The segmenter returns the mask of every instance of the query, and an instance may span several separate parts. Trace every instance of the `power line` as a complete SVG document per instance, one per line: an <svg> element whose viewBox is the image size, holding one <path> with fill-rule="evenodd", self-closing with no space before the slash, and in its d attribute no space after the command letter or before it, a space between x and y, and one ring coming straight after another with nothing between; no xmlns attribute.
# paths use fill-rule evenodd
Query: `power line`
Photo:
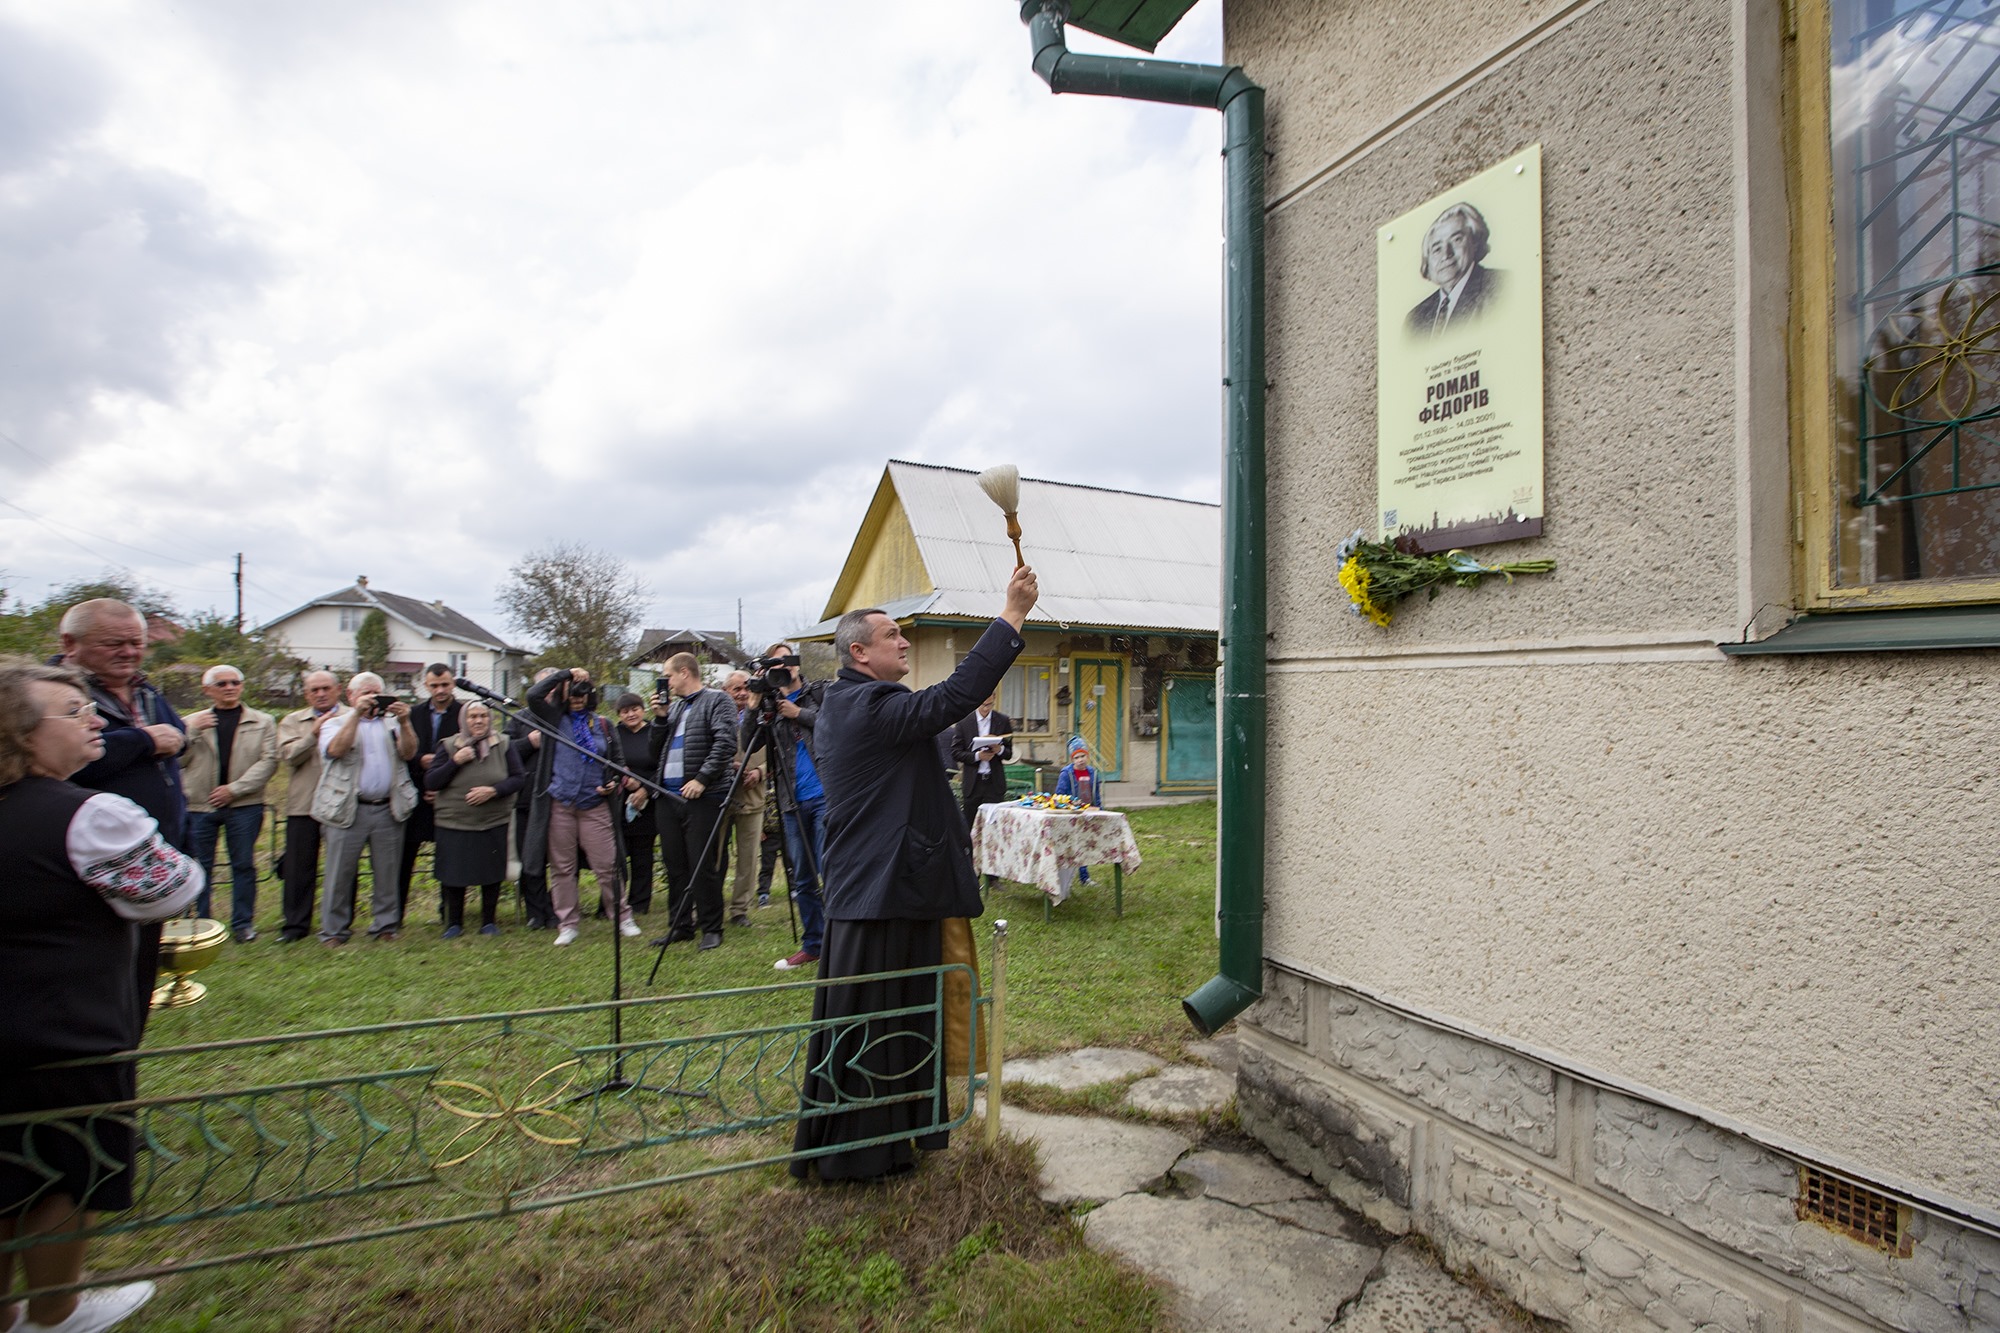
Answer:
<svg viewBox="0 0 2000 1333"><path fill-rule="evenodd" d="M192 568L208 568L220 562L211 560L198 562L186 560L104 536L89 529L65 523L35 513L12 501L0 499L0 503L12 508L38 522L63 527L101 541L107 542L155 559Z"/></svg>

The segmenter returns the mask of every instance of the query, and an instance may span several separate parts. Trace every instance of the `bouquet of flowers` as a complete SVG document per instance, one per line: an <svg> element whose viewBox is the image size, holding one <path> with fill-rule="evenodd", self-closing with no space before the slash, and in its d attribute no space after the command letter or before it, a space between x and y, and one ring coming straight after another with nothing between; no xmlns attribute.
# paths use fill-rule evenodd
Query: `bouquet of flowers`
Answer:
<svg viewBox="0 0 2000 1333"><path fill-rule="evenodd" d="M1516 576L1552 572L1556 562L1548 559L1489 565L1475 560L1460 549L1439 554L1420 552L1408 536L1391 541L1366 541L1363 530L1357 530L1337 548L1338 578L1349 599L1351 612L1385 628L1390 623L1395 606L1405 597L1422 590L1433 599L1446 584L1475 589L1487 577L1501 576L1511 583Z"/></svg>

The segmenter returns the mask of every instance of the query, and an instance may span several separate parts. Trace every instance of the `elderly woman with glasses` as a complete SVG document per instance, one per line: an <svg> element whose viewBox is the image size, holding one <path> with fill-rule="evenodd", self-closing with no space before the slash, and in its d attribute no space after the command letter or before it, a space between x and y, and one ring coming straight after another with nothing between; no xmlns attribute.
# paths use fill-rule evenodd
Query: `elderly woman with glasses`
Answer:
<svg viewBox="0 0 2000 1333"><path fill-rule="evenodd" d="M441 741L425 774L425 788L437 794L435 809L436 843L434 873L440 885L444 909L444 939L461 937L467 886L481 885L482 936L500 934L495 915L507 864L507 835L517 793L526 783L525 768L504 736L494 735L490 710L484 703L466 703L460 714L460 730Z"/></svg>
<svg viewBox="0 0 2000 1333"><path fill-rule="evenodd" d="M7 866L6 892L0 892L0 983L8 1018L0 1028L0 1242L74 1232L89 1224L91 1212L131 1207L134 1143L130 1120L111 1116L10 1124L10 1117L129 1101L138 1095L131 1061L74 1062L126 1052L138 1044L145 997L137 994L138 923L171 917L193 902L205 883L198 865L164 841L154 819L127 798L77 787L67 779L104 753L103 722L80 674L71 669L0 660L0 865ZM0 1328L21 1332L110 1329L152 1296L151 1282L31 1298L24 1313L4 1298L13 1286L14 1252L0 1252ZM19 1254L30 1291L79 1282L86 1240L70 1238L35 1245Z"/></svg>

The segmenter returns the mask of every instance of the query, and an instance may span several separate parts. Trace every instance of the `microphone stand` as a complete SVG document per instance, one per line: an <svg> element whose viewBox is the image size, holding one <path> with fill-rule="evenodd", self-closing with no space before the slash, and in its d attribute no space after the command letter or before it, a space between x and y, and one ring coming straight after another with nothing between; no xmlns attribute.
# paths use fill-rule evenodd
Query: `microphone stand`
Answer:
<svg viewBox="0 0 2000 1333"><path fill-rule="evenodd" d="M615 1052L612 1073L603 1084L572 1097L571 1102L586 1100L605 1092L616 1093L642 1088L668 1096L697 1097L709 1094L636 1084L625 1077L622 1018L622 917L626 907L623 864L608 868L618 889L615 898L619 909L613 932L613 980L612 1039ZM458 688L474 695L511 722L521 722L548 739L598 764L608 771L636 782L657 797L669 790L650 777L641 775L608 756L597 756L533 714L532 707L461 677L454 682ZM606 869L596 868L601 882Z"/></svg>

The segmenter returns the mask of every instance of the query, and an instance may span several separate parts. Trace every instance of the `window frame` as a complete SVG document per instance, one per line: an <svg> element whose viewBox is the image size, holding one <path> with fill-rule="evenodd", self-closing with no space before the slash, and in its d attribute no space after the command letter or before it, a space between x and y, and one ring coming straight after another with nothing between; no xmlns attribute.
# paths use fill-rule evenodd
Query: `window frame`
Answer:
<svg viewBox="0 0 2000 1333"><path fill-rule="evenodd" d="M1058 734L1055 699L1056 689L1056 659L1052 657L1035 657L1023 656L1015 659L1008 669L1009 673L1018 668L1040 667L1045 669L1047 674L1045 705L1047 713L1045 730L1036 731L1025 730L1020 724L1024 719L1008 714L1015 725L1014 736L1031 739L1049 738ZM1002 712L1006 712L1003 692L1000 702ZM1004 692L1005 682L1004 675L1000 689Z"/></svg>
<svg viewBox="0 0 2000 1333"><path fill-rule="evenodd" d="M1832 137L1832 0L1790 0L1785 85L1789 113L1785 115L1786 153L1792 165L1793 280L1788 341L1792 374L1791 393L1795 594L1803 611L1834 611L1948 607L2000 602L2000 571L1988 576L1842 585L1838 580L1839 530L1844 505L1837 453L1839 412L1837 222Z"/></svg>

